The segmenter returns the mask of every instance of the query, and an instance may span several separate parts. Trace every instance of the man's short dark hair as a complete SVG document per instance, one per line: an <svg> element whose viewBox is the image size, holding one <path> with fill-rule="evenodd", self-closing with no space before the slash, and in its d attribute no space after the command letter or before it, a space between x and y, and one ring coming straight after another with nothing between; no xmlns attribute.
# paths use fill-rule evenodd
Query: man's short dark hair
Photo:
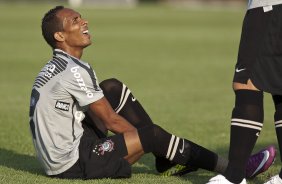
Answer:
<svg viewBox="0 0 282 184"><path fill-rule="evenodd" d="M56 45L56 41L54 37L54 33L58 32L63 31L63 25L61 21L57 16L57 12L65 8L63 7L65 6L57 6L54 8L49 10L44 16L42 20L42 24L41 26L42 30L42 34L47 43L54 49L55 49Z"/></svg>

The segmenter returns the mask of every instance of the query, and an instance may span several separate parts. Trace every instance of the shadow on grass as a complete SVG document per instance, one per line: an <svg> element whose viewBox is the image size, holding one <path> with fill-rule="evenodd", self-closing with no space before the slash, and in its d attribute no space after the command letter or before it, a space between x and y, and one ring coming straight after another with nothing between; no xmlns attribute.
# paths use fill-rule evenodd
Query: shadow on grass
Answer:
<svg viewBox="0 0 282 184"><path fill-rule="evenodd" d="M40 166L38 161L35 157L14 152L15 151L8 150L1 148L0 149L0 165L2 166L16 170L25 171L34 174L41 175L45 175L44 172Z"/></svg>
<svg viewBox="0 0 282 184"><path fill-rule="evenodd" d="M219 173L215 173L199 169L197 172L192 172L182 176L182 179L185 180L189 181L192 183L206 183L212 177L218 174ZM248 179L248 182L253 183L262 183L266 182L265 178L269 178L268 174L266 170L266 173L264 173L263 173L252 179ZM227 158L228 156L228 148L224 147L223 148L219 148L215 150L211 150L217 153L224 158ZM258 152L260 150L267 147L274 143L269 143L271 144L256 144L252 154L254 154ZM275 144L277 152L276 158L276 162L280 156L278 148L279 147ZM265 176L262 176L263 175Z"/></svg>
<svg viewBox="0 0 282 184"><path fill-rule="evenodd" d="M146 174L157 174L157 172L155 168L155 159L153 155L151 154L145 154L139 161L132 166L132 173L135 174L139 173Z"/></svg>
<svg viewBox="0 0 282 184"><path fill-rule="evenodd" d="M17 152L0 148L0 166L2 166L16 170L28 172L32 174L42 175L46 176L38 161L34 156L26 155L18 153ZM151 154L147 154L140 160L135 164L132 167L133 174L134 173L154 173L154 159L152 155Z"/></svg>
<svg viewBox="0 0 282 184"><path fill-rule="evenodd" d="M39 163L35 157L18 153L13 151L0 148L0 165L5 167L14 169L16 170L30 172L28 173L39 175L45 175ZM132 170L133 174L143 173L144 174L157 174L155 167L155 160L153 154L147 154L141 158L137 163L132 166ZM186 180L192 183L205 183L213 176L217 174L199 169L197 172L193 172L180 177L182 180ZM225 147L212 150L226 158L227 156L227 149L229 149ZM254 183L263 183L264 181L263 177L257 177L251 181ZM255 146L255 152L259 150L268 146L269 145L263 144L259 144ZM279 158L279 154L277 154L277 158Z"/></svg>

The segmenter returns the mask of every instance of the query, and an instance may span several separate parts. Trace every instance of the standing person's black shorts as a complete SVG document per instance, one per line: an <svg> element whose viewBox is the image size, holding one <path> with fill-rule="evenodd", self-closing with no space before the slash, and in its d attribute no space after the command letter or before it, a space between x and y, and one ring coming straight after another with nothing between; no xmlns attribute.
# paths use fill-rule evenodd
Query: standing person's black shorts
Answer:
<svg viewBox="0 0 282 184"><path fill-rule="evenodd" d="M238 60L236 65L234 77L233 82L237 82L246 84L249 78L256 87L260 90L273 94L277 94L282 95L282 5L274 5L272 10L265 12L262 7L248 10L246 14L244 19L239 49Z"/></svg>
<svg viewBox="0 0 282 184"><path fill-rule="evenodd" d="M124 158L127 154L127 150L124 138L122 134L107 137L95 127L93 123L89 121L88 116L82 123L84 130L83 135L80 141L79 150L79 159L71 168L64 172L58 175L52 176L53 177L63 178L68 179L88 179L111 178L126 178L131 177L131 165Z"/></svg>

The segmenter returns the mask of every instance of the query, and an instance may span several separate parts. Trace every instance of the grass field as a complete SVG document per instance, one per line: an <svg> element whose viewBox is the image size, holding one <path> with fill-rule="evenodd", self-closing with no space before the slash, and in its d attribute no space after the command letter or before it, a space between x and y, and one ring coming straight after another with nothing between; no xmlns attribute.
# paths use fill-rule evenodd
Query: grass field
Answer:
<svg viewBox="0 0 282 184"><path fill-rule="evenodd" d="M83 8L79 9L83 17L89 20L89 25L94 44L85 50L83 59L92 65L101 81L107 78L115 77L125 82L144 106L155 122L176 135L185 137L227 157L229 142L230 115L233 107L234 96L231 87L234 65L236 60L241 28L245 7L237 8L174 8L166 6L142 6L134 9L119 8L115 9ZM152 155L147 155L133 166L133 175L131 179L119 180L92 180L88 181L51 179L45 176L36 159L29 131L28 115L30 91L35 77L41 68L51 56L51 50L41 37L40 22L43 14L54 5L20 5L0 4L0 60L1 64L0 73L0 94L1 98L0 115L0 183L19 183L23 184L44 183L128 183L132 184L147 183L191 183L200 184L206 182L215 174L201 170L183 177L159 177L154 168L154 160ZM265 94L265 125L254 151L256 151L269 144L276 144L276 140L273 122L273 114L274 110L270 96ZM270 176L275 174L279 171L280 160L278 155L275 165L267 172L248 183L262 183Z"/></svg>

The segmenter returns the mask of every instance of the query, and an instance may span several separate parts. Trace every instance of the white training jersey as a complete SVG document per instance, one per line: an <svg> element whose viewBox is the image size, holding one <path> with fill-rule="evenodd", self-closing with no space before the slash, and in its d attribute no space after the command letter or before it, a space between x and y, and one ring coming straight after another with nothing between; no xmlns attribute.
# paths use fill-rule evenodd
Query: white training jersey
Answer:
<svg viewBox="0 0 282 184"><path fill-rule="evenodd" d="M249 0L248 5L248 9L251 9L259 7L265 7L275 5L282 4L282 0Z"/></svg>
<svg viewBox="0 0 282 184"><path fill-rule="evenodd" d="M102 91L98 84L98 81L95 73L89 65L78 59L73 57L59 49L55 49L53 57L43 68L38 75L35 80L32 90L30 105L30 127L37 156L42 164L47 175L54 175L62 173L71 167L79 158L79 152L78 150L83 131L81 123L85 116L83 112L87 110L89 104L98 100L104 96Z"/></svg>

